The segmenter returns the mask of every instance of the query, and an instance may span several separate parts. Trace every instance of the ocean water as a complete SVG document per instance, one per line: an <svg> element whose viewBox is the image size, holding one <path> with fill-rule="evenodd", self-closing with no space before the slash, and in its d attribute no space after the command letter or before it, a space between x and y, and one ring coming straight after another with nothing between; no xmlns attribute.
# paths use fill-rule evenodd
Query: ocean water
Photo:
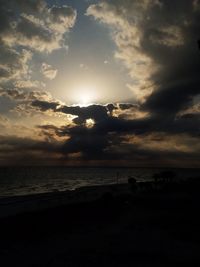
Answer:
<svg viewBox="0 0 200 267"><path fill-rule="evenodd" d="M152 175L164 169L135 168L83 168L61 167L0 167L0 197L33 194L48 192L62 191L69 190L73 190L79 187L93 185L98 185L127 182L129 176L135 177L137 180L142 181L152 180ZM200 177L200 169L174 169L178 178Z"/></svg>

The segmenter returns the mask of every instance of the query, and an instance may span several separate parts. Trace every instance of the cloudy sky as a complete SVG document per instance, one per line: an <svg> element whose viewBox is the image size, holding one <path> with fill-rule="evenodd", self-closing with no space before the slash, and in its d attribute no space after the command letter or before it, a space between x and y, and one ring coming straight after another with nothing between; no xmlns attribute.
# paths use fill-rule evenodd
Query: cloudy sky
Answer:
<svg viewBox="0 0 200 267"><path fill-rule="evenodd" d="M0 165L31 165L108 166L199 167L200 158L200 51L198 47L200 36L200 0L194 0L80 0L0 0Z"/></svg>

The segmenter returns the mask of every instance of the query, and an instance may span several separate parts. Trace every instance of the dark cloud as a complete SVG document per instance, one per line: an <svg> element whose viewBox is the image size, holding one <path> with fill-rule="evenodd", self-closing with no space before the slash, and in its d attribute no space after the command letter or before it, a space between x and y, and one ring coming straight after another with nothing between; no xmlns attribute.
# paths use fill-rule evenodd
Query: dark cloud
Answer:
<svg viewBox="0 0 200 267"><path fill-rule="evenodd" d="M65 25L63 26L67 28L69 27L72 27L74 23L74 19L76 14L74 10L72 8L65 5L63 6L53 6L49 11L51 18L53 24L61 25Z"/></svg>
<svg viewBox="0 0 200 267"><path fill-rule="evenodd" d="M148 147L148 143L155 142L162 142L167 137L162 134L159 138L159 135L150 137L143 135L140 142L147 142L147 146L141 146L141 144L135 141L131 143L127 143L125 137L117 133L111 133L107 135L98 134L93 130L87 129L81 126L76 126L71 132L71 137L65 142L58 141L54 138L47 138L43 141L36 140L29 138L21 138L14 136L0 136L0 162L6 164L11 163L9 162L24 164L57 164L61 163L76 164L79 160L79 164L89 163L87 162L96 162L96 164L108 164L116 161L118 165L123 164L123 165L142 166L146 165L147 166L181 166L182 162L185 162L185 166L198 166L199 151L187 151L169 150L170 140L168 140L167 149L155 149L155 147ZM61 131L61 129L54 126L49 125L41 127L47 129L47 133L50 135L52 130ZM74 155L77 154L77 158L72 159L71 155ZM191 145L196 146L195 139ZM69 129L65 129L69 133ZM64 135L64 126L63 128L63 133Z"/></svg>
<svg viewBox="0 0 200 267"><path fill-rule="evenodd" d="M98 105L93 105L85 107L75 106L62 106L59 102L55 102L42 100L33 100L31 104L33 107L38 108L42 111L46 111L51 110L55 112L59 112L72 115L77 116L73 121L78 125L77 127L67 128L64 134L68 133L73 134L77 134L77 130L80 135L83 133L79 131L85 129L95 134L100 134L116 132L117 133L132 133L139 134L155 132L168 132L172 131L173 133L178 132L183 132L184 134L184 129L188 129L186 124L184 128L180 126L183 120L184 116L177 117L172 119L167 117L163 121L163 116L152 115L148 117L130 120L119 117L115 117L111 115L108 106ZM86 128L88 127L85 125L87 119L91 119L94 120L94 125L91 130ZM128 106L131 110L136 105L124 104L119 104L118 106L128 109ZM114 108L117 109L117 107ZM179 125L179 127L176 126Z"/></svg>
<svg viewBox="0 0 200 267"><path fill-rule="evenodd" d="M199 19L200 17L200 13L195 11L193 5L194 1L177 1L175 2L163 0L161 9L156 11L155 7L149 11L151 18L143 27L144 34L141 42L141 46L143 50L159 67L157 71L153 74L151 79L157 86L157 88L147 100L145 104L146 108L158 113L162 112L166 113L175 114L179 111L184 109L191 105L194 96L200 95L200 85L199 72L200 66L199 53L197 43L200 27ZM174 34L175 37L171 36L174 43L171 47L161 41L163 38L167 40L170 34ZM183 39L176 46L175 42L178 42L179 38ZM163 27L167 27L168 31L169 32L163 31Z"/></svg>
<svg viewBox="0 0 200 267"><path fill-rule="evenodd" d="M113 117L109 112L107 106L98 106L94 105L87 107L72 107L62 106L62 108L56 108L57 103L40 103L40 107L44 110L50 109L56 112L63 112L66 114L73 114L79 117L74 121L78 124L74 126L68 126L56 127L53 125L40 126L40 129L45 130L47 134L52 134L52 131L55 136L62 137L67 139L62 146L60 152L65 156L75 153L80 153L83 160L120 160L121 156L125 160L130 160L142 158L145 160L149 160L153 157L152 161L158 159L159 161L161 156L174 158L174 160L180 158L187 156L191 158L192 152L189 151L184 153L175 149L173 150L173 144L182 140L184 136L191 136L191 138L197 140L200 135L200 129L195 125L199 124L199 116L189 116L183 115L172 119L166 118L164 121L163 116L153 116L129 120L118 117ZM140 143L136 140L126 144L125 136L137 136L141 140L148 138L149 148L144 146L146 141ZM85 123L85 120L89 118L94 119L95 123L90 129ZM176 136L180 134L180 140L176 139L173 142L173 136ZM179 147L185 146L189 148L190 144L185 144L183 139L183 144ZM132 105L123 106L123 107L132 109ZM155 142L156 142L155 149L150 145ZM171 140L167 142L168 136L172 136ZM193 156L197 157L198 153L195 151ZM163 144L166 146L165 149L161 149ZM196 146L192 143L192 150ZM189 139L188 142L194 142ZM120 107L121 103L116 106ZM159 142L160 144L160 150L159 150Z"/></svg>
<svg viewBox="0 0 200 267"><path fill-rule="evenodd" d="M22 77L26 77L28 74L28 65L27 65L32 56L32 53L24 49L20 53L14 49L10 47L6 46L6 44L2 41L0 36L0 66L1 72L0 79L0 83L15 79L21 79Z"/></svg>
<svg viewBox="0 0 200 267"><path fill-rule="evenodd" d="M120 102L119 107L121 110L126 110L134 108L138 109L138 105L136 104L125 103L121 103Z"/></svg>
<svg viewBox="0 0 200 267"><path fill-rule="evenodd" d="M36 23L33 21L31 21L29 17L27 17L21 16L16 28L15 29L17 32L19 34L25 38L29 39L30 41L35 39L44 43L48 44L50 41L50 44L53 40L53 36L50 30L49 30L45 28L41 25Z"/></svg>
<svg viewBox="0 0 200 267"><path fill-rule="evenodd" d="M195 1L181 0L174 1L162 0L151 0L147 1L143 0L125 1L120 0L116 1L103 1L95 5L91 5L88 9L87 14L108 25L114 30L113 35L114 40L117 46L116 57L122 60L125 65L128 69L133 82L130 86L138 99L145 101L144 108L150 112L159 114L163 112L166 118L167 113L176 115L176 113L190 105L194 97L200 94L200 83L199 74L200 64L198 47L197 42L199 38L200 26L200 15L199 2Z"/></svg>
<svg viewBox="0 0 200 267"><path fill-rule="evenodd" d="M187 114L183 114L181 117L181 119L186 119L190 120L191 119L195 119L200 120L200 113L185 113Z"/></svg>
<svg viewBox="0 0 200 267"><path fill-rule="evenodd" d="M159 121L157 117L129 120L124 120L110 115L99 120L90 128L85 124L67 126L43 125L38 126L38 131L41 131L40 140L32 138L22 138L14 136L0 136L0 158L6 162L5 156L1 155L7 155L8 159L7 163L9 163L12 157L13 162L23 161L23 165L31 162L39 164L43 158L43 163L48 163L53 162L56 164L65 159L69 159L72 164L79 160L81 162L96 161L96 165L106 161L108 162L115 161L126 165L132 162L137 165L160 164L166 165L170 162L177 166L181 160L186 160L188 165L196 162L200 154L200 146L196 143L199 137L200 131L196 126L199 121L199 116L181 116L172 123L171 121ZM56 111L55 107L58 103L51 103L48 108ZM47 111L47 102L40 106ZM77 158L71 159L73 154L77 154Z"/></svg>
<svg viewBox="0 0 200 267"><path fill-rule="evenodd" d="M52 110L56 112L60 112L65 114L69 114L77 117L73 119L74 123L80 125L85 123L87 119L93 119L96 123L102 121L106 120L111 114L114 109L118 109L113 104L109 104L105 106L103 105L91 105L86 107L74 106L70 106L62 105L58 102L55 102L43 101L36 100L32 102L32 106L38 108L43 111Z"/></svg>
<svg viewBox="0 0 200 267"><path fill-rule="evenodd" d="M15 0L14 3L20 10L24 10L24 12L30 13L35 12L33 13L37 12L41 12L46 6L46 2L42 0L38 0L34 1L30 0ZM12 4L13 4L13 1L8 1Z"/></svg>
<svg viewBox="0 0 200 267"><path fill-rule="evenodd" d="M57 110L66 114L69 114L74 115L79 117L77 118L76 119L75 117L74 122L78 124L84 123L87 119L94 119L95 122L101 121L106 119L108 116L108 110L106 106L96 105L90 105L92 106L84 107L75 106L77 107L71 107L63 106Z"/></svg>
<svg viewBox="0 0 200 267"><path fill-rule="evenodd" d="M36 101L37 100L39 104L37 105L39 105L41 101L41 106L43 102L44 101L46 105L47 104L50 103L50 97L51 97L49 93L45 91L34 91L28 92L24 90L16 89L5 90L0 88L0 97L6 97L12 100L30 101L34 106L34 101Z"/></svg>
<svg viewBox="0 0 200 267"><path fill-rule="evenodd" d="M50 110L56 111L56 110L59 105L59 103L57 102L51 102L39 100L35 100L32 102L32 106L35 107L39 108L41 111L45 111Z"/></svg>
<svg viewBox="0 0 200 267"><path fill-rule="evenodd" d="M187 108L192 105L193 99L193 97L199 94L200 92L199 85L200 87L200 81L196 79L196 81L185 82L180 84L176 84L169 86L166 88L160 88L153 93L146 101L142 106L142 108L158 115L159 116L168 116L170 117L171 115L175 116L178 112L183 110Z"/></svg>
<svg viewBox="0 0 200 267"><path fill-rule="evenodd" d="M47 140L39 140L31 138L25 138L9 135L5 136L1 135L0 138L0 164L4 165L5 164L17 164L24 165L29 164L27 165L42 164L58 164L58 160L63 156L60 154L62 143L57 141L55 139L53 143Z"/></svg>
<svg viewBox="0 0 200 267"><path fill-rule="evenodd" d="M94 154L99 155L104 155L106 150L113 146L113 138L118 139L120 146L121 137L128 134L132 134L140 136L145 135L149 135L153 133L164 133L168 135L185 134L198 137L200 133L200 129L196 126L199 122L199 116L189 116L183 115L174 117L174 115L180 108L175 105L176 101L164 102L160 109L156 108L156 104L152 105L152 110L149 116L146 116L142 118L134 119L126 119L120 116L117 117L112 114L113 109L118 111L123 110L141 109L145 107L147 110L151 110L150 102L147 101L142 108L137 105L123 103L115 106L110 104L105 106L97 105L93 105L85 107L75 106L62 106L57 102L40 101L36 100L32 102L32 106L36 107L43 111L51 110L54 112L59 112L72 115L77 116L73 121L77 126L66 126L55 130L55 134L62 137L66 136L70 137L63 148L66 153L73 153L80 152L94 157ZM89 119L94 120L94 124L90 129L85 122ZM171 104L171 108L172 116L167 112ZM158 101L159 105L162 101ZM190 90L187 94L190 95Z"/></svg>

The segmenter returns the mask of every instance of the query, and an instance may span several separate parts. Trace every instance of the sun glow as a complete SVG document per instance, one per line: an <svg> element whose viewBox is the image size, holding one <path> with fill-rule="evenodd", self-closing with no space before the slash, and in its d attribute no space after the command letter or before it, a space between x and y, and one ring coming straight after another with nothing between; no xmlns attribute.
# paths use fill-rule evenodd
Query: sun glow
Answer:
<svg viewBox="0 0 200 267"><path fill-rule="evenodd" d="M87 106L97 101L98 99L98 91L96 86L92 85L79 85L81 86L74 87L72 92L72 98L74 102L82 106Z"/></svg>

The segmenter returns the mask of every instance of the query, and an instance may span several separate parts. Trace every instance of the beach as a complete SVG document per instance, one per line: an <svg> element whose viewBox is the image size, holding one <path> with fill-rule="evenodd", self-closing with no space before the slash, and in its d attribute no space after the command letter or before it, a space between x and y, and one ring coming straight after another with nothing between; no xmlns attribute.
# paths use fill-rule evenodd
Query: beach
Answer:
<svg viewBox="0 0 200 267"><path fill-rule="evenodd" d="M1 233L0 252L1 266L71 266L75 267L84 266L88 267L93 266L195 266L199 262L200 236L199 224L200 220L198 215L200 199L199 192L199 181L186 182L180 185L170 184L163 185L158 189L151 189L143 184L137 192L130 184L101 187L85 188L80 192L70 192L77 200L69 202L62 196L57 193L53 193L45 196L31 196L31 202L37 202L38 208L31 211L24 211L9 216L5 216L0 219L0 229ZM41 207L38 201L43 202L46 197L46 207ZM57 205L52 199L57 199Z"/></svg>

